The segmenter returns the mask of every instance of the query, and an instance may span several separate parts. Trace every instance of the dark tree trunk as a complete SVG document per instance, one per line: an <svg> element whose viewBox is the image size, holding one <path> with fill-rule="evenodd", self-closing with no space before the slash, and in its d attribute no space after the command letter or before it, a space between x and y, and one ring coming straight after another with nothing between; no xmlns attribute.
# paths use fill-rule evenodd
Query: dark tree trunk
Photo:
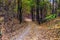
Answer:
<svg viewBox="0 0 60 40"><path fill-rule="evenodd" d="M53 15L55 13L54 6L54 0L53 0L53 4L52 13Z"/></svg>
<svg viewBox="0 0 60 40"><path fill-rule="evenodd" d="M42 18L43 14L42 11L43 11L42 7L40 10L40 20L42 23L43 16Z"/></svg>
<svg viewBox="0 0 60 40"><path fill-rule="evenodd" d="M59 1L58 7L60 11L60 0ZM60 17L60 12L59 10L58 16Z"/></svg>
<svg viewBox="0 0 60 40"><path fill-rule="evenodd" d="M55 0L55 12L57 15L57 9L58 3L57 5L57 0ZM57 16L56 15L56 17L57 17Z"/></svg>
<svg viewBox="0 0 60 40"><path fill-rule="evenodd" d="M39 24L40 24L39 13L39 0L37 0L36 3L37 4L36 11L36 19Z"/></svg>
<svg viewBox="0 0 60 40"><path fill-rule="evenodd" d="M20 21L21 24L22 20L22 0L21 0L19 1L18 2L18 18Z"/></svg>
<svg viewBox="0 0 60 40"><path fill-rule="evenodd" d="M35 7L31 6L31 11L32 21L34 21L34 8Z"/></svg>

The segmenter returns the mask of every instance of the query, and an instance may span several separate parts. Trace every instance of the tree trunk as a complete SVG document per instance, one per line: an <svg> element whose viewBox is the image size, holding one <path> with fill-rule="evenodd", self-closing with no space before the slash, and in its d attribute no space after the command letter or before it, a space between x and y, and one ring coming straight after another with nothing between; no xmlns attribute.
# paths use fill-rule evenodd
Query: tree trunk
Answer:
<svg viewBox="0 0 60 40"><path fill-rule="evenodd" d="M41 7L40 12L40 20L42 23L43 16L43 12L42 14L43 9Z"/></svg>
<svg viewBox="0 0 60 40"><path fill-rule="evenodd" d="M54 0L53 0L53 4L52 13L53 15L55 13L54 6L55 8L54 4Z"/></svg>
<svg viewBox="0 0 60 40"><path fill-rule="evenodd" d="M34 7L32 5L31 10L32 21L34 21L34 14L33 10L34 12Z"/></svg>
<svg viewBox="0 0 60 40"><path fill-rule="evenodd" d="M22 21L22 0L18 0L18 19L20 20L20 24Z"/></svg>
<svg viewBox="0 0 60 40"><path fill-rule="evenodd" d="M39 0L37 0L36 5L37 3L36 12L36 19L39 24L40 24L39 13Z"/></svg>
<svg viewBox="0 0 60 40"><path fill-rule="evenodd" d="M58 5L60 11L60 0L59 1L59 4ZM59 10L58 16L60 17L60 12Z"/></svg>

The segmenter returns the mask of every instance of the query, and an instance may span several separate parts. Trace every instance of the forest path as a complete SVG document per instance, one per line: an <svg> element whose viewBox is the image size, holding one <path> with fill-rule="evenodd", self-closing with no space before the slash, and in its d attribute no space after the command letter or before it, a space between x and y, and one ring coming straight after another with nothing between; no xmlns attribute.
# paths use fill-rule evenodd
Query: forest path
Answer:
<svg viewBox="0 0 60 40"><path fill-rule="evenodd" d="M44 24L38 25L31 21L27 22L26 23L22 24L23 26L21 26L21 24L14 24L13 28L15 29L15 32L14 31L12 33L9 32L9 33L6 34L5 37L2 38L5 38L5 39L2 40L60 40L60 28L59 27L60 27L60 19L59 18L56 18L56 19L50 21L42 24ZM16 23L17 22L17 20L15 20L16 22L13 22ZM13 25L11 24L12 22L11 23L9 22L10 24ZM9 35L10 37L8 37ZM8 38L8 39L6 39L6 38ZM54 24L52 25L52 24ZM56 20L57 20L57 21ZM56 26L56 27L55 27ZM59 26L59 27L58 26ZM8 30L8 29L7 29ZM7 36L7 37L6 36ZM6 38L5 38L6 37Z"/></svg>
<svg viewBox="0 0 60 40"><path fill-rule="evenodd" d="M22 39L28 34L31 29L30 24L28 24L26 28L23 30L22 29L22 33L15 37L17 38L14 39L13 36L11 40L24 40Z"/></svg>
<svg viewBox="0 0 60 40"><path fill-rule="evenodd" d="M52 28L54 29L50 28L52 29L48 28L50 27L46 28L48 27L44 28L45 24L41 25L36 25L35 23L31 22L29 22L24 30L21 31L24 31L20 34L17 34L19 35L13 38L13 36L11 40L60 40L60 28ZM58 20L57 23L60 22L59 19L55 19L54 21ZM54 23L52 21L54 20L52 20L51 23ZM54 25L52 26L53 27L54 27ZM19 33L21 32L20 30ZM52 25L48 25L50 26ZM59 23L59 25L60 25L60 24Z"/></svg>

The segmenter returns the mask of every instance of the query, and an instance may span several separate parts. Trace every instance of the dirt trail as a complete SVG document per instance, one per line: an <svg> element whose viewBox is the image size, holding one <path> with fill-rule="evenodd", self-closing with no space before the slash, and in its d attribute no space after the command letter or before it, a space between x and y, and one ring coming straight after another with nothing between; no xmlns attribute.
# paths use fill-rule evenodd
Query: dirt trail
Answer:
<svg viewBox="0 0 60 40"><path fill-rule="evenodd" d="M31 29L30 24L28 24L28 25L21 34L20 33L18 37L17 35L15 39L14 38L13 36L11 40L24 40L22 39L28 34Z"/></svg>
<svg viewBox="0 0 60 40"><path fill-rule="evenodd" d="M52 22L53 23L54 25L52 27L50 27L54 29L52 29L49 28L48 25L44 24L40 25L38 25L32 22L28 22L23 25L26 25L21 28L22 29L16 30L15 35L16 36L10 36L12 37L8 40L60 40L60 28L54 28L53 28L54 26L55 24L53 22L54 21L53 19L50 23ZM49 22L46 23L48 24ZM50 24L49 26L51 26ZM13 32L12 34L14 34ZM60 25L60 24L59 23L59 25ZM18 28L18 25L17 26Z"/></svg>

